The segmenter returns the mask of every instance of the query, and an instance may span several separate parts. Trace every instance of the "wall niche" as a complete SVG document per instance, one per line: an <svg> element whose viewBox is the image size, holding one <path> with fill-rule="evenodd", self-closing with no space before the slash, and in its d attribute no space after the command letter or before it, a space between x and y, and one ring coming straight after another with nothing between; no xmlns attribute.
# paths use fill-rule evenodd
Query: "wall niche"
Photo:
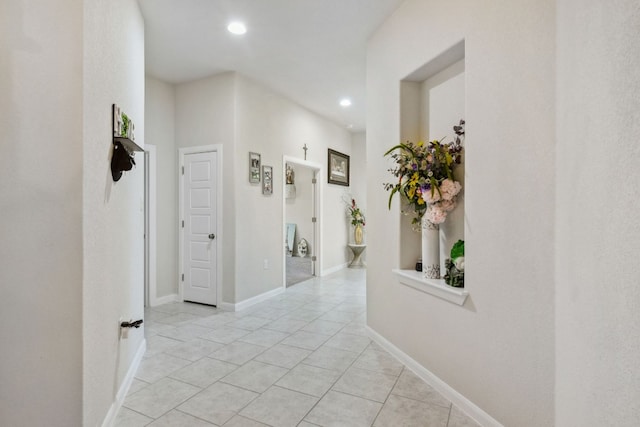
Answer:
<svg viewBox="0 0 640 427"><path fill-rule="evenodd" d="M423 141L440 140L448 144L456 139L453 126L458 124L461 119L465 119L465 41L461 41L434 59L410 74L400 82L400 141ZM448 216L445 222L440 225L440 270L443 276L446 270L444 265L445 259L449 257L451 248L458 239L464 240L465 184L464 154L463 161L454 171L454 178L462 184L463 188L457 199L457 206ZM400 215L400 245L399 270L415 270L416 261L421 257L420 233L414 230L409 216Z"/></svg>

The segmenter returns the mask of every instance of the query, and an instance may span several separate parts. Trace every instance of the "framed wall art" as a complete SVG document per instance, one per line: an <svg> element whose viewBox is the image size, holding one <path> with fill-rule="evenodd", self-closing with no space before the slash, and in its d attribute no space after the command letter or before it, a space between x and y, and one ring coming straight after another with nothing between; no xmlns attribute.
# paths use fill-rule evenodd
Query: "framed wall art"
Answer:
<svg viewBox="0 0 640 427"><path fill-rule="evenodd" d="M265 195L271 195L273 192L273 166L262 166L262 177L263 181L262 186L262 193Z"/></svg>
<svg viewBox="0 0 640 427"><path fill-rule="evenodd" d="M338 185L349 186L350 158L349 156L331 149L328 149L328 183Z"/></svg>
<svg viewBox="0 0 640 427"><path fill-rule="evenodd" d="M249 152L249 183L259 183L260 181L261 156L259 153Z"/></svg>

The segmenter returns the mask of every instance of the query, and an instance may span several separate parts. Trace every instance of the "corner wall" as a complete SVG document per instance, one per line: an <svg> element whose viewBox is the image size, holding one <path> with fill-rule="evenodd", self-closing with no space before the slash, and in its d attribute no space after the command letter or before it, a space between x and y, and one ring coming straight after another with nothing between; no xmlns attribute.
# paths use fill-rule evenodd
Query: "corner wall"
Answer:
<svg viewBox="0 0 640 427"><path fill-rule="evenodd" d="M236 135L236 178L235 185L237 209L236 255L238 260L236 271L236 303L282 286L284 247L284 239L282 203L283 155L304 159L303 145L309 146L307 160L322 165L322 183L323 207L322 217L324 222L321 226L325 236L322 240L322 269L326 270L343 265L348 261L347 234L345 207L342 202L342 197L347 187L328 184L326 175L327 149L331 148L346 154L351 155L351 135L347 130L315 114L243 76L237 74ZM248 155L249 151L261 153L261 164L273 166L274 190L272 196L263 196L261 186L249 183ZM265 270L263 266L264 259L268 260L269 268ZM351 179L355 178L352 172Z"/></svg>
<svg viewBox="0 0 640 427"><path fill-rule="evenodd" d="M640 347L639 305L640 297L640 266L636 260L640 239L638 188L640 182L638 138L640 131L640 86L638 78L640 63L640 7L637 1L619 1L612 4L598 1L559 0L556 25L558 34L557 69L557 195L556 340L556 426L594 425L637 426L640 412L640 371L638 367L638 351Z"/></svg>
<svg viewBox="0 0 640 427"><path fill-rule="evenodd" d="M0 281L3 292L0 305L0 426L39 425L82 426L82 259L83 255L82 226L82 158L83 154L82 67L82 0L60 1L0 1L0 128L3 134L0 143L0 167L3 172L0 182Z"/></svg>
<svg viewBox="0 0 640 427"><path fill-rule="evenodd" d="M175 143L175 102L175 86L147 75L145 81L145 143L156 146L157 173L155 178L157 183L156 206L157 227L156 297L160 298L178 294L178 287L178 210L178 155Z"/></svg>
<svg viewBox="0 0 640 427"><path fill-rule="evenodd" d="M555 100L555 3L551 0L483 3L431 0L406 0L380 28L369 42L367 71L368 237L368 323L370 327L503 425L533 426L554 425L554 225L555 126L553 105ZM400 139L400 80L463 39L466 47L465 69L466 143L465 225L467 289L471 294L463 308L400 284L390 271L398 266L400 222L399 205L387 210L388 193L378 183L389 181L389 162L381 155Z"/></svg>
<svg viewBox="0 0 640 427"><path fill-rule="evenodd" d="M131 330L128 339L119 339L119 319L143 319L144 273L144 162L142 152L135 155L137 166L124 174L117 184L113 182L110 170L112 143L112 104L116 102L135 123L136 142L143 147L145 139L144 98L144 23L136 1L128 0L119 2L86 0L84 4L83 101L83 213L84 271L82 296L83 354L83 425L90 426L100 425L110 411L127 373L144 340L143 328Z"/></svg>
<svg viewBox="0 0 640 427"><path fill-rule="evenodd" d="M302 148L306 142L309 148L308 160L326 167L328 147L351 155L351 134L345 129L313 113L243 76L233 73L225 73L173 86L149 77L147 100L155 104L148 106L148 114L155 138L169 144L168 136L159 134L169 132L170 124L161 122L171 108L170 87L175 90L175 148L217 144L224 145L224 185L223 302L237 303L282 286L283 239L282 220L282 159L284 155L302 159L304 155ZM342 196L348 188L326 184L326 172L321 183L324 199L323 205L324 231L330 237L323 242L323 268L327 270L345 265L350 258L347 252L348 226ZM260 185L250 184L248 180L248 151L261 152L263 165L271 165L274 169L274 194L264 197ZM351 174L352 185L362 187L364 164L364 159L357 159ZM178 188L174 192L168 191L158 195L158 204L178 206ZM158 296L167 295L179 291L176 287L158 287ZM159 238L158 253L168 253L169 240L161 244ZM164 153L158 148L158 162L165 162L170 153ZM270 266L264 269L265 258Z"/></svg>

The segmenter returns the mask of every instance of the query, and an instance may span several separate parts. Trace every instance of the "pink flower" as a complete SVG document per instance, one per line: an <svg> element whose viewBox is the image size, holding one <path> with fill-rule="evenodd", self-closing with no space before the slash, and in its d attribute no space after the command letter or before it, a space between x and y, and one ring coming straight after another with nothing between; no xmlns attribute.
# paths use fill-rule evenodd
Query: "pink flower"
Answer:
<svg viewBox="0 0 640 427"><path fill-rule="evenodd" d="M431 189L426 191L422 193L422 197L424 201L428 204L432 204L438 202L440 199L440 194L437 189L433 188Z"/></svg>
<svg viewBox="0 0 640 427"><path fill-rule="evenodd" d="M456 206L456 201L454 200L443 200L438 203L441 209L442 209L446 212L451 212Z"/></svg>
<svg viewBox="0 0 640 427"><path fill-rule="evenodd" d="M462 187L459 182L448 179L444 179L440 185L440 190L442 194L442 199L447 200L451 200L459 193Z"/></svg>
<svg viewBox="0 0 640 427"><path fill-rule="evenodd" d="M445 221L447 216L447 212L438 205L440 204L433 204L428 207L426 212L427 218L432 224L440 224Z"/></svg>

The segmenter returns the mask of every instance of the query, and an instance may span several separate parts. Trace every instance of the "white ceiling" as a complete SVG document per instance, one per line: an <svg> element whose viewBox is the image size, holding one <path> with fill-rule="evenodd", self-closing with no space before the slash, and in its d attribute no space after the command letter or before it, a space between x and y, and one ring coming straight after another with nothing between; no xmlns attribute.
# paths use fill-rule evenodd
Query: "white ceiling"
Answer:
<svg viewBox="0 0 640 427"><path fill-rule="evenodd" d="M352 132L365 129L366 41L374 31L404 0L138 0L145 20L146 54L146 67L149 74L171 83L179 83L227 71L237 71L254 79L307 108L345 127L352 125ZM246 22L248 30L244 36L235 36L225 29L232 19ZM354 104L346 109L337 104L342 97L350 97Z"/></svg>

